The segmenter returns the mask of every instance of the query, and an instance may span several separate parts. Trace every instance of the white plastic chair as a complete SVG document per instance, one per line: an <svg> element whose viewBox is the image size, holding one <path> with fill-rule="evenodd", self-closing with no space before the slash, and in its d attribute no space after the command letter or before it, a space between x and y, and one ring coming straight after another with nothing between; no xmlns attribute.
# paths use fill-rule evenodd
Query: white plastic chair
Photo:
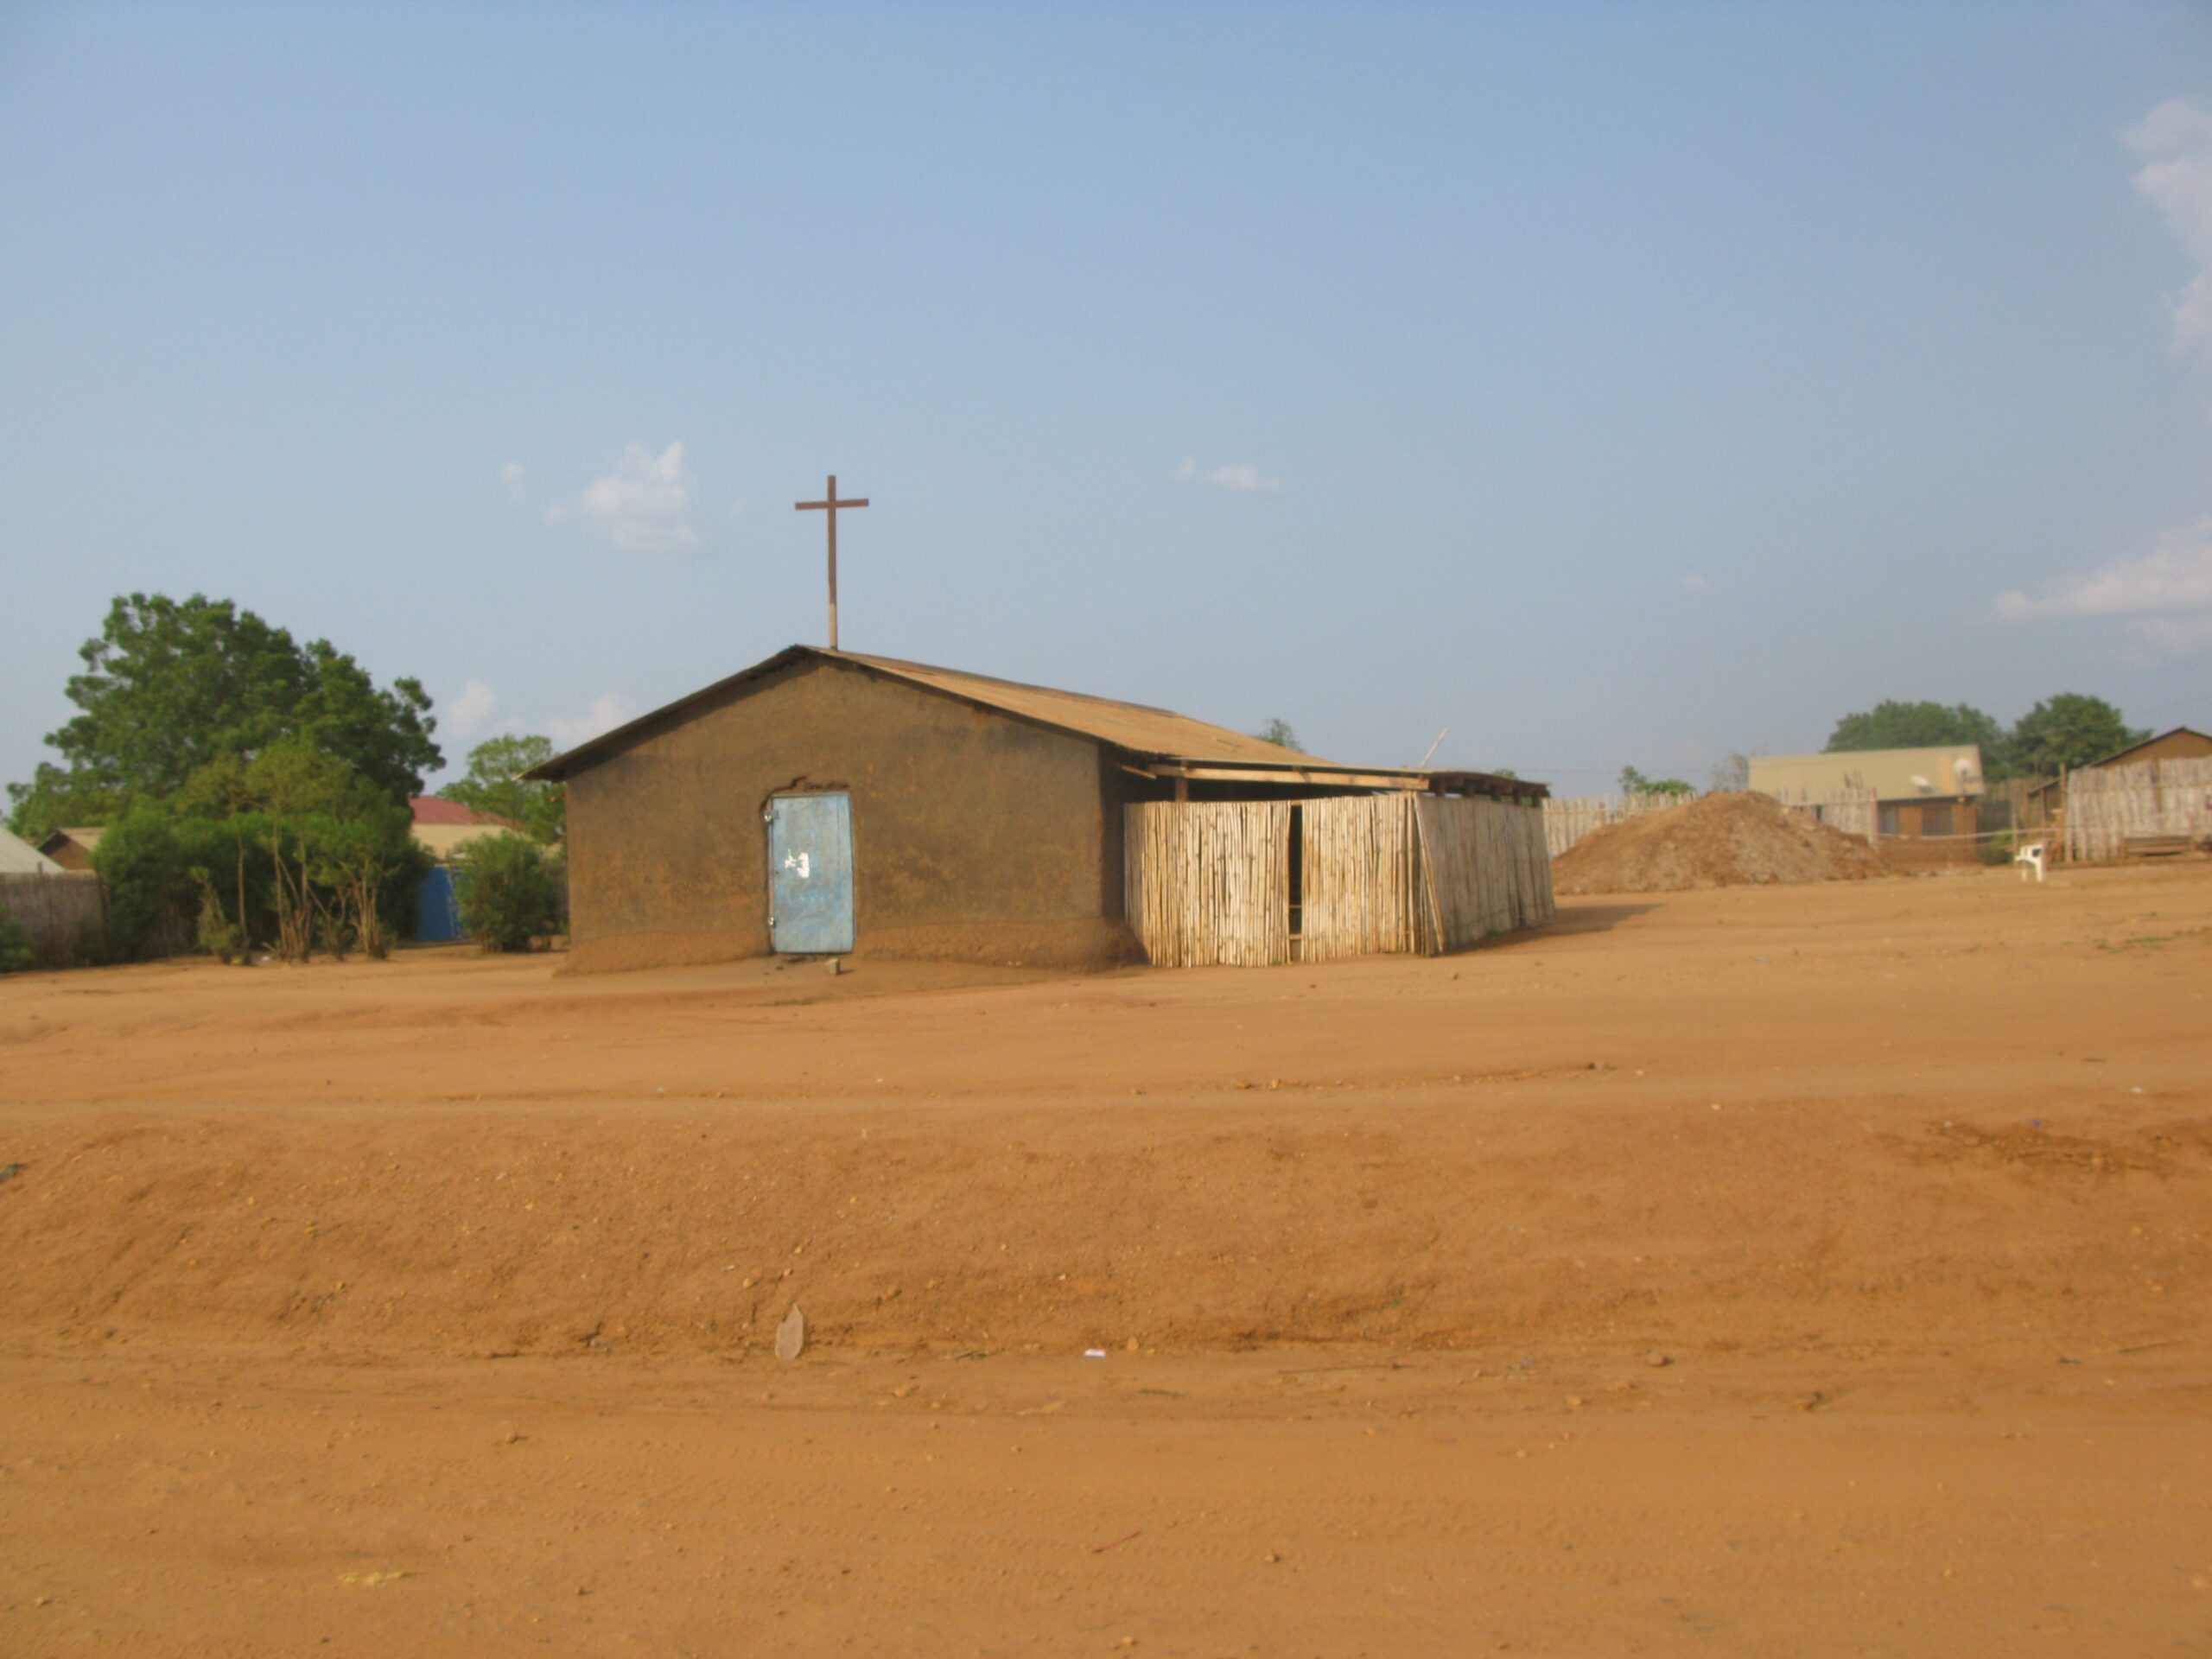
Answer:
<svg viewBox="0 0 2212 1659"><path fill-rule="evenodd" d="M2027 880L2030 869L2033 870L2034 879L2039 883L2044 880L2046 843L2039 841L2021 848L2016 854L2014 861L2023 867L2020 873L2022 880Z"/></svg>

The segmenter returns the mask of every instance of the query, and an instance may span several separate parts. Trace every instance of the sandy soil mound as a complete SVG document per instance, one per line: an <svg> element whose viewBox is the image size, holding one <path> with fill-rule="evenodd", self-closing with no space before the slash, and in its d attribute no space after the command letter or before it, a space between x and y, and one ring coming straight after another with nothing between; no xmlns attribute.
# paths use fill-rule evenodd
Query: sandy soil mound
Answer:
<svg viewBox="0 0 2212 1659"><path fill-rule="evenodd" d="M1673 808L1609 825L1582 840L1554 861L1554 888L1560 894L1649 893L1756 884L1787 884L1863 879L1892 874L1865 841L1781 806L1770 797L1746 791L1708 795Z"/></svg>

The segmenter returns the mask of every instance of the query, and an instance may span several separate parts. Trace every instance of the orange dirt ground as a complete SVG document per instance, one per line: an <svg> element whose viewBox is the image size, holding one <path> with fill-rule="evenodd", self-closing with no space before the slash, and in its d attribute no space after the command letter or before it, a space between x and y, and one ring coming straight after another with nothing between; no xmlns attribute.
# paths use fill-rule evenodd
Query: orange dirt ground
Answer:
<svg viewBox="0 0 2212 1659"><path fill-rule="evenodd" d="M2212 1652L2212 869L2198 867L1758 887L1568 905L1546 932L1446 959L1065 978L950 969L745 965L593 978L446 952L293 971L174 965L0 981L0 1653L51 1655L2127 1655ZM772 1357L772 1327L796 1299L814 1335L795 1364Z"/></svg>

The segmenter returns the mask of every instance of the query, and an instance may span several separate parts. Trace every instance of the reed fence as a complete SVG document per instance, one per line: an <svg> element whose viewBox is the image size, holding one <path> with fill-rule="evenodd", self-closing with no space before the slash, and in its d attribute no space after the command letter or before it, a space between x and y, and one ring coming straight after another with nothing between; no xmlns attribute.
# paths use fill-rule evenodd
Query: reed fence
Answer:
<svg viewBox="0 0 2212 1659"><path fill-rule="evenodd" d="M1150 960L1160 965L1261 965L1382 953L1434 954L1550 918L1554 905L1542 816L1535 808L1486 799L1390 793L1287 803L1137 803L1125 809L1127 918ZM1297 836L1296 882L1293 881L1291 842Z"/></svg>
<svg viewBox="0 0 2212 1659"><path fill-rule="evenodd" d="M1383 952L1411 953L1421 950L1421 838L1410 794L1319 798L1301 803L1301 878L1300 957L1315 961Z"/></svg>
<svg viewBox="0 0 2212 1659"><path fill-rule="evenodd" d="M1125 809L1125 894L1127 918L1153 962L1160 965L1262 965L1289 961L1289 846L1291 805L1288 802L1190 803L1134 803Z"/></svg>
<svg viewBox="0 0 2212 1659"><path fill-rule="evenodd" d="M1691 798L1672 793L1637 792L1620 796L1548 798L1543 803L1543 826L1548 855L1554 858L1592 833L1611 823L1678 805Z"/></svg>
<svg viewBox="0 0 2212 1659"><path fill-rule="evenodd" d="M2067 858L2076 860L2113 860L2124 856L2127 837L2152 836L2183 836L2199 846L2212 834L2212 758L2148 760L2128 766L2073 771L2065 778L2062 835Z"/></svg>
<svg viewBox="0 0 2212 1659"><path fill-rule="evenodd" d="M38 965L48 968L67 966L78 962L87 933L96 933L105 926L105 892L99 877L90 873L0 874L0 912L23 930Z"/></svg>
<svg viewBox="0 0 2212 1659"><path fill-rule="evenodd" d="M1530 807L1477 798L1414 797L1424 856L1427 936L1423 947L1431 953L1459 948L1483 938L1541 925L1555 913L1545 818Z"/></svg>

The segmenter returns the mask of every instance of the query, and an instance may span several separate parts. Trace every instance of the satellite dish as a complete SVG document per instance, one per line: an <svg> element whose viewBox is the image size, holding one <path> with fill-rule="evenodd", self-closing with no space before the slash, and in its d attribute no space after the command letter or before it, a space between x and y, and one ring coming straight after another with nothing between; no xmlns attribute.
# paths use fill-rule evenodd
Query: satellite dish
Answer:
<svg viewBox="0 0 2212 1659"><path fill-rule="evenodd" d="M1932 791L1932 784L1929 779L1920 774L1912 774L1910 781L1916 789L1923 791Z"/></svg>

